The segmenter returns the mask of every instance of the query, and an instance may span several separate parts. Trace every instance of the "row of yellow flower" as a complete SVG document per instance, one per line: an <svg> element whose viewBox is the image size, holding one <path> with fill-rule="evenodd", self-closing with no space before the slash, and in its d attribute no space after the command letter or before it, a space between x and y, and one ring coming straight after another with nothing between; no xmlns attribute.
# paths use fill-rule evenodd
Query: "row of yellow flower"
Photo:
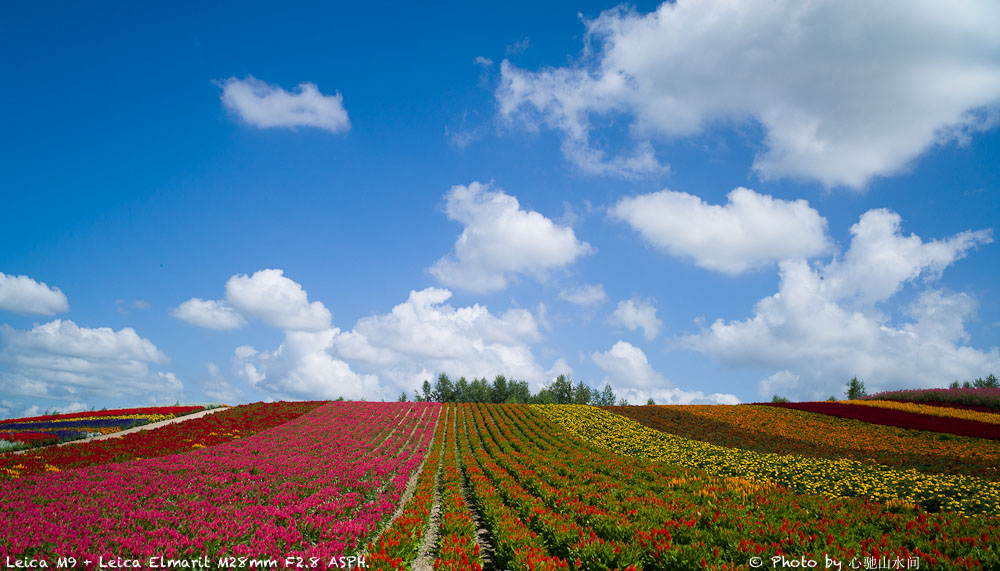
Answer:
<svg viewBox="0 0 1000 571"><path fill-rule="evenodd" d="M1000 514L1000 483L962 475L930 475L911 470L901 470L844 459L824 459L756 452L742 449L721 447L660 432L623 417L587 405L538 405L541 412L572 434L618 453L654 461L699 468L717 476L732 476L774 482L805 493L819 493L842 498L863 496L884 502L891 501L918 504L928 509L968 513Z"/></svg>
<svg viewBox="0 0 1000 571"><path fill-rule="evenodd" d="M907 402L880 400L866 400L859 399L846 401L850 404L855 404L931 415L945 417L963 419L996 424L1000 424L1000 414L942 406L936 406Z"/></svg>

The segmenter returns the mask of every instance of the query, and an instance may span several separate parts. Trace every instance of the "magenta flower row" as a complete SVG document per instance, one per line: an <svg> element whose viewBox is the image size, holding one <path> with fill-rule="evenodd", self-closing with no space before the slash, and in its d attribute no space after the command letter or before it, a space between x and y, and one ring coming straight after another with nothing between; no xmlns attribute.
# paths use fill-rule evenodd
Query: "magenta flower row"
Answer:
<svg viewBox="0 0 1000 571"><path fill-rule="evenodd" d="M0 483L0 559L26 557L110 559L121 557L145 561L156 555L172 559L235 556L266 558L317 557L324 561L357 552L395 508L409 478L425 456L441 406L430 403L366 403L334 402L318 408L288 423L247 438L171 456L47 473Z"/></svg>

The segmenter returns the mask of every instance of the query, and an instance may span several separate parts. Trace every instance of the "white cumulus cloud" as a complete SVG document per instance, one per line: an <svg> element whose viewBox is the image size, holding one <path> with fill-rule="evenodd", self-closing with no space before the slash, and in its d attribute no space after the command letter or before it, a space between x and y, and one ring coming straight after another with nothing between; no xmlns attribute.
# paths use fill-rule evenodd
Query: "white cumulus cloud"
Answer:
<svg viewBox="0 0 1000 571"><path fill-rule="evenodd" d="M610 217L626 222L652 245L672 255L691 259L700 267L733 275L783 259L814 256L830 251L831 244L827 236L827 221L804 200L787 201L756 193L752 190L740 187L728 193L728 203L724 205L707 204L698 197L687 193L668 190L622 199L609 210Z"/></svg>
<svg viewBox="0 0 1000 571"><path fill-rule="evenodd" d="M440 282L451 287L480 292L496 291L505 288L512 275L527 274L543 280L549 270L567 266L581 256L593 251L589 244L579 241L571 228L558 225L538 212L523 210L515 197L476 181L466 186L454 186L446 195L445 209L447 216L465 226L454 246L454 251L434 264L429 270Z"/></svg>
<svg viewBox="0 0 1000 571"><path fill-rule="evenodd" d="M619 302L612 316L612 322L623 326L632 331L642 329L645 338L650 341L657 336L662 326L662 320L656 317L656 308L652 301L635 298Z"/></svg>
<svg viewBox="0 0 1000 571"><path fill-rule="evenodd" d="M225 107L247 123L259 128L280 127L315 127L335 133L346 132L351 126L340 92L333 95L323 95L315 84L307 82L299 84L292 93L281 88L249 76L244 79L230 78L221 84L223 90L221 99Z"/></svg>
<svg viewBox="0 0 1000 571"><path fill-rule="evenodd" d="M604 383L610 384L619 398L624 398L632 404L643 404L651 397L659 404L735 404L739 402L735 395L715 393L708 395L700 391L687 391L674 387L673 383L654 370L642 350L624 341L617 341L609 351L601 353L596 352L591 355L593 362L606 373Z"/></svg>
<svg viewBox="0 0 1000 571"><path fill-rule="evenodd" d="M277 398L332 399L341 396L350 400L365 398L378 399L383 396L376 375L354 373L348 363L331 355L332 343L340 331L334 328L321 331L285 331L285 339L277 349L271 352L261 352L247 346L239 347L234 353L233 362L238 374L254 386Z"/></svg>
<svg viewBox="0 0 1000 571"><path fill-rule="evenodd" d="M889 298L906 282L922 275L932 279L938 277L947 266L964 256L968 250L976 246L992 242L992 232L988 230L962 232L945 240L925 242L915 235L905 237L900 234L901 217L896 213L883 208L865 212L858 222L851 227L852 241L843 259L835 261L824 269L824 288L835 298L855 298L862 302L871 303Z"/></svg>
<svg viewBox="0 0 1000 571"><path fill-rule="evenodd" d="M501 117L530 128L545 127L562 132L564 154L586 172L636 175L661 169L650 145L657 140L693 136L718 126L753 124L763 128L764 150L757 155L752 168L762 177L816 180L827 186L863 187L873 177L897 174L931 146L963 138L997 124L996 104L1000 101L1000 65L995 22L1000 21L1000 4L986 0L962 2L959 7L937 0L902 0L874 3L836 1L750 0L740 2L682 0L662 3L654 12L643 14L624 8L610 9L586 24L586 47L578 64L532 71L501 62L501 81L496 93ZM632 150L609 154L592 141L604 125L620 122L623 116L629 125Z"/></svg>
<svg viewBox="0 0 1000 571"><path fill-rule="evenodd" d="M431 374L444 372L453 377L493 377L498 374L513 378L526 380L536 388L547 380L544 369L535 362L530 345L541 338L535 318L525 309L511 309L498 316L479 304L456 308L446 303L453 293L445 289L429 288L419 291L411 291L406 301L394 307L390 313L361 318L351 331L342 333L334 339L338 355L381 372L378 375L408 390Z"/></svg>
<svg viewBox="0 0 1000 571"><path fill-rule="evenodd" d="M246 320L230 306L223 301L211 300L205 300L198 298L192 298L171 311L171 315L194 325L216 330L229 330L238 328L246 324Z"/></svg>
<svg viewBox="0 0 1000 571"><path fill-rule="evenodd" d="M57 319L44 324L36 325L30 330L17 330L5 325L0 328L3 348L0 352L0 363L6 365L8 371L0 373L5 392L25 396L67 399L89 396L118 397L125 396L143 396L157 402L166 402L178 396L183 386L173 373L151 371L149 365L165 365L169 360L152 342L139 336L131 327L115 331L107 327L95 328L80 327L72 321Z"/></svg>
<svg viewBox="0 0 1000 571"><path fill-rule="evenodd" d="M226 330L238 328L246 324L246 317L255 317L274 327L287 330L320 331L330 328L331 312L321 301L309 302L307 294L300 284L285 276L281 269L263 269L250 275L242 274L233 275L225 284L226 295L224 300L204 300L200 298L189 299L171 311L171 315L194 325L217 330Z"/></svg>
<svg viewBox="0 0 1000 571"><path fill-rule="evenodd" d="M31 314L52 315L69 310L69 305L66 297L60 289L47 286L45 283L40 283L25 275L13 276L0 272L0 310L6 310L24 314Z"/></svg>
<svg viewBox="0 0 1000 571"><path fill-rule="evenodd" d="M234 275L226 282L226 301L241 314L259 318L269 325L286 330L321 331L330 327L331 313L320 301L309 302L307 294L300 284L284 276L281 269L266 269L255 272L251 277L244 274Z"/></svg>
<svg viewBox="0 0 1000 571"><path fill-rule="evenodd" d="M894 323L878 310L878 304L889 300L897 291L920 276L933 280L941 271L978 244L991 241L987 232L964 232L944 240L925 242L915 234L905 238L899 234L899 216L889 211L875 210L865 213L852 229L852 241L845 258L814 268L803 260L789 260L779 263L780 282L778 292L757 302L751 318L735 321L716 320L707 330L681 338L684 345L717 358L729 366L762 368L777 371L759 384L762 397L781 391L795 398L824 398L841 393L843 384L854 375L865 381L869 391L912 386L935 387L956 379L970 379L1000 368L1000 354L996 347L984 351L963 344L969 339L964 325L974 314L976 302L965 293L949 294L937 289L924 289L907 309L905 321Z"/></svg>

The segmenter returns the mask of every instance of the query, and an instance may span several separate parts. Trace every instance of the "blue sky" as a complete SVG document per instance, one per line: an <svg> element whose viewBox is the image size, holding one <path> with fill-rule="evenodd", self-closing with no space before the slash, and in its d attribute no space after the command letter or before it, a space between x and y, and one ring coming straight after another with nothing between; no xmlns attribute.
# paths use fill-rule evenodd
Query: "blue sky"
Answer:
<svg viewBox="0 0 1000 571"><path fill-rule="evenodd" d="M249 3L152 5L21 2L9 5L1 29L4 125L0 148L0 416L156 403L322 398L392 399L438 374L524 378L536 390L561 372L597 388L607 383L633 403L752 402L780 394L800 400L842 396L845 382L856 374L870 390L939 386L1000 371L1000 298L997 294L1000 130L1000 14L994 3L899 2L756 2L600 3L536 3L351 6L307 2L285 7Z"/></svg>

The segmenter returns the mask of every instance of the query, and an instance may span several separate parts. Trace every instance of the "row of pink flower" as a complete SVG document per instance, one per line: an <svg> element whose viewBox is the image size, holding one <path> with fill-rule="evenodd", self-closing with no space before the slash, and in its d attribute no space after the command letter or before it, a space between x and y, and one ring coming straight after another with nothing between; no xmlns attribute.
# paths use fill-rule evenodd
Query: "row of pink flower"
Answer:
<svg viewBox="0 0 1000 571"><path fill-rule="evenodd" d="M173 456L52 473L1 483L0 501L0 558L68 556L111 559L133 557L145 562L149 557L182 558L245 556L283 560L288 556L319 557L324 561L356 552L395 508L409 478L426 454L441 405L429 403L335 403L325 405L288 423L248 438Z"/></svg>

